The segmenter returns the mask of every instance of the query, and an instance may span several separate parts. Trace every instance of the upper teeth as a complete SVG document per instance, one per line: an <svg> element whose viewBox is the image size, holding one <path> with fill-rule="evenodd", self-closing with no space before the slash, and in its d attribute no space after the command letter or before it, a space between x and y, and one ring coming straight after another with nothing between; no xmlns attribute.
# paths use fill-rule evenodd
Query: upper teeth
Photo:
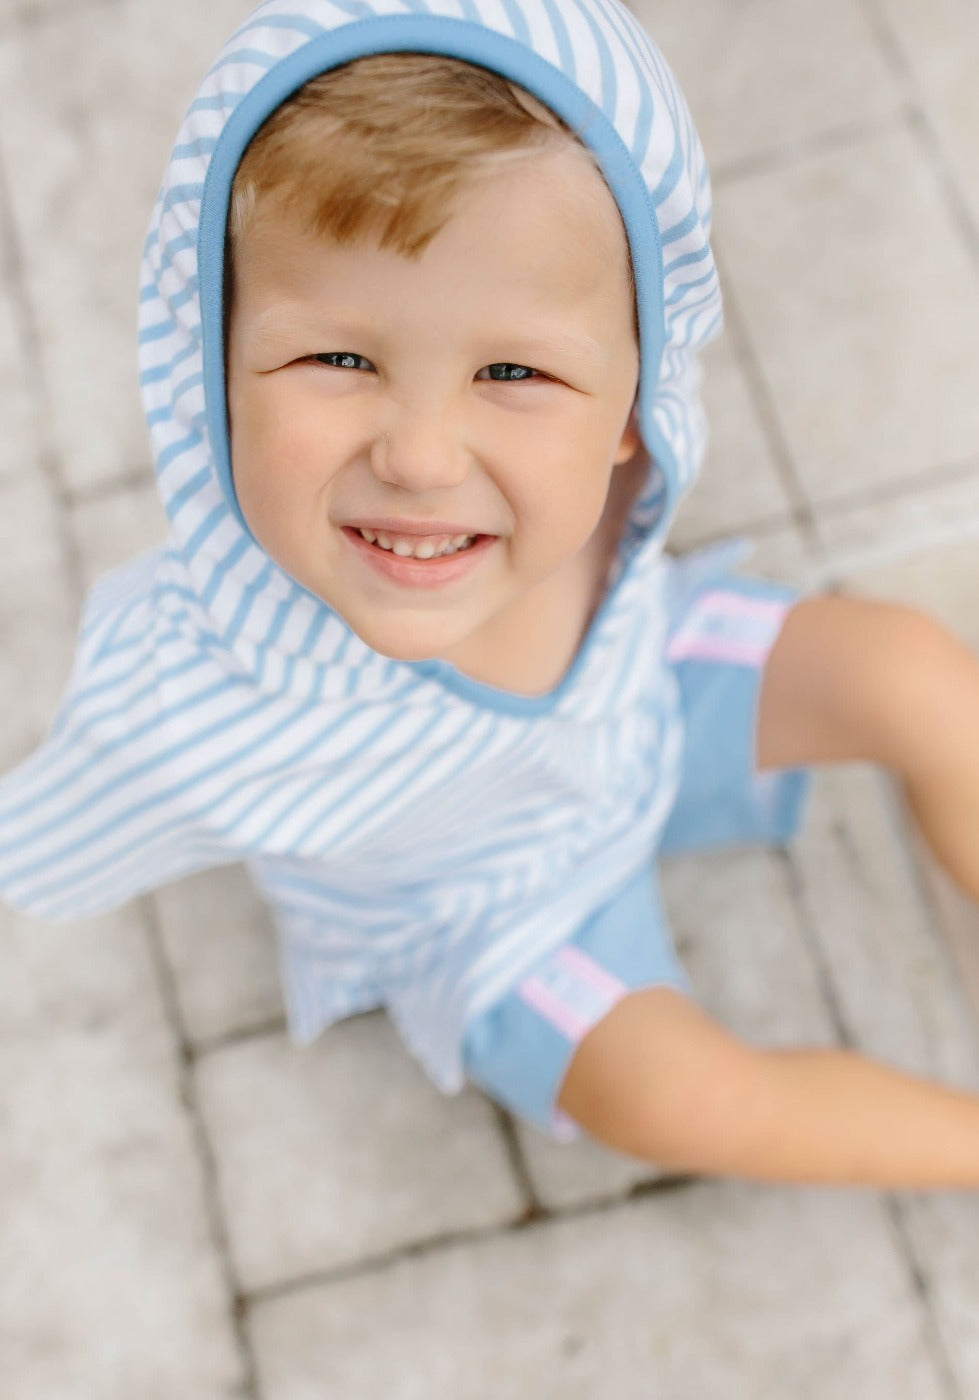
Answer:
<svg viewBox="0 0 979 1400"><path fill-rule="evenodd" d="M476 536L463 534L452 536L410 537L376 533L366 528L358 527L361 534L369 542L374 543L403 557L408 556L425 559L452 553L471 544Z"/></svg>

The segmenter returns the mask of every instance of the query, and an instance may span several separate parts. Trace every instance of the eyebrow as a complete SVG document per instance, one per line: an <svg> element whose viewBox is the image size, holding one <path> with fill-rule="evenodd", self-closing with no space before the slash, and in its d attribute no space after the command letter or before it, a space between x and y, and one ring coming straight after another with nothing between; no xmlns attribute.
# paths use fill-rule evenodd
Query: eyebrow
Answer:
<svg viewBox="0 0 979 1400"><path fill-rule="evenodd" d="M604 365L609 359L609 347L589 335L575 335L560 331L545 329L527 337L517 336L511 342L513 350L532 359L540 357L547 358L553 353L559 356L571 355L577 358L587 358L590 362L598 361ZM500 339L506 341L508 337L504 334Z"/></svg>

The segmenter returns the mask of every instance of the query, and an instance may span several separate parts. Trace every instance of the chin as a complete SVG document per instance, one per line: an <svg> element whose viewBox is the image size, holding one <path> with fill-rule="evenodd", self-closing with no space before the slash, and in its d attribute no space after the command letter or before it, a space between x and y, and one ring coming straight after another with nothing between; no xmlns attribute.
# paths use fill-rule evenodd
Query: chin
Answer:
<svg viewBox="0 0 979 1400"><path fill-rule="evenodd" d="M362 629L356 627L352 628L364 643L379 654L391 660L410 662L434 659L455 643L456 639L434 628L402 626L389 629L377 629L369 625Z"/></svg>

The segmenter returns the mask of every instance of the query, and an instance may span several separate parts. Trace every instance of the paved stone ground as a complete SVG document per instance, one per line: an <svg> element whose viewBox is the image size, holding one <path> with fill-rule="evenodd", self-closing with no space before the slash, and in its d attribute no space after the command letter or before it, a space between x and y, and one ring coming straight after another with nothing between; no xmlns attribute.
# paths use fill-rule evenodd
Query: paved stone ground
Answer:
<svg viewBox="0 0 979 1400"><path fill-rule="evenodd" d="M560 1149L517 1127L475 1092L443 1101L404 1055L383 1018L357 1018L302 1053L285 1039L269 927L237 871L180 883L106 918L63 929L0 914L0 1229L0 1388L5 1400L208 1400L652 1396L678 1400L973 1400L979 1393L979 1197L779 1188L665 1178L587 1145ZM978 648L979 392L979 14L964 0L634 0L684 81L715 169L717 249L727 293L729 335L708 357L715 438L703 481L678 523L677 548L740 529L759 541L754 568L773 577L912 601L942 616ZM222 37L247 12L247 0L3 0L0 4L0 672L5 700L0 759L12 763L42 734L66 676L82 585L162 533L135 388L134 295L139 247L177 119ZM806 829L789 854L746 850L665 863L666 892L679 946L706 1006L757 1043L841 1043L979 1089L979 1053L968 997L979 1000L979 919L922 858L893 787L873 768L823 769Z"/></svg>

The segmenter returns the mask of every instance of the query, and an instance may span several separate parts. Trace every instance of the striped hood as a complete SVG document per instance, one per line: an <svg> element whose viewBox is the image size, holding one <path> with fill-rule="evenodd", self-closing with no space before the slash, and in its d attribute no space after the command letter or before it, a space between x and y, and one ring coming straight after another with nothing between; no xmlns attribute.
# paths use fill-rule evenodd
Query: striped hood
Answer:
<svg viewBox="0 0 979 1400"><path fill-rule="evenodd" d="M709 244L710 196L705 162L685 102L660 53L619 0L266 0L234 34L205 76L179 133L154 210L142 261L139 343L140 380L160 491L170 523L172 545L222 641L233 648L243 634L266 646L273 628L279 653L310 648L310 638L326 626L329 610L281 571L251 536L235 498L230 469L224 377L222 291L225 225L231 185L238 162L256 129L287 96L316 74L361 56L385 51L418 50L453 56L496 70L538 96L576 130L597 157L623 216L634 262L640 335L639 425L653 465L631 521L635 535L662 543L680 497L695 477L705 440L695 353L720 330L720 294Z"/></svg>

